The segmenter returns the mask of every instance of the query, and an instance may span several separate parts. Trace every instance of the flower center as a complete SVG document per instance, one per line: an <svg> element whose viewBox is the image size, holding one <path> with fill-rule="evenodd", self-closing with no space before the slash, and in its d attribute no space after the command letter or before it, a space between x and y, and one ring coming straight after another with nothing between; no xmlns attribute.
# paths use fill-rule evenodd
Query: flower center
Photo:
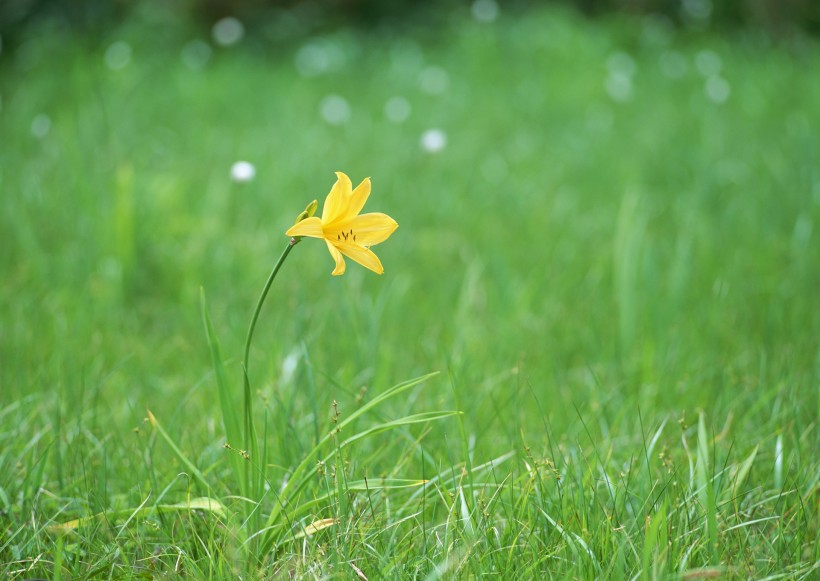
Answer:
<svg viewBox="0 0 820 581"><path fill-rule="evenodd" d="M337 236L337 241L351 241L356 242L356 236L351 228L349 232L341 231Z"/></svg>

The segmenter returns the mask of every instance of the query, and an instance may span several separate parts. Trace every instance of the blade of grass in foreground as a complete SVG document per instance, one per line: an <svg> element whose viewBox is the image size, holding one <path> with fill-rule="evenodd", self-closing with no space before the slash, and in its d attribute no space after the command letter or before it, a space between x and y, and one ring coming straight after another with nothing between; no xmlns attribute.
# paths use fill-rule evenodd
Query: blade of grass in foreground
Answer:
<svg viewBox="0 0 820 581"><path fill-rule="evenodd" d="M209 497L198 497L183 502L172 504L163 504L123 509L99 513L48 527L49 532L56 533L69 533L94 522L104 522L117 518L128 517L126 524L137 517L149 515L155 512L178 512L196 510L207 511L219 516L224 516L226 511L225 507L219 501Z"/></svg>
<svg viewBox="0 0 820 581"><path fill-rule="evenodd" d="M285 504L295 496L305 485L309 481L309 476L317 470L316 462L322 447L332 439L334 432L330 432L320 439L311 451L306 454L301 462L294 470L290 478L280 494L281 501L274 506L262 530L265 531L261 545L262 554L266 553L274 543L273 532L276 528L274 525L280 516ZM361 416L382 403L422 383L439 373L435 372L399 384L374 397L349 415L337 425L334 431L340 431ZM390 427L397 427L403 425L402 419L389 421ZM348 443L364 436L357 434L347 439ZM429 421L436 418L429 417L424 421ZM376 433L371 431L365 430L369 433Z"/></svg>
<svg viewBox="0 0 820 581"><path fill-rule="evenodd" d="M705 416L702 412L699 417L698 428L697 455L697 476L696 480L699 493L699 498L706 517L708 541L711 564L717 564L717 509L715 496L714 483L711 477L711 466L709 448L709 444L705 422Z"/></svg>
<svg viewBox="0 0 820 581"><path fill-rule="evenodd" d="M210 486L200 471L183 453L155 417L150 410L147 410L149 420L152 425L166 442L178 458L186 467L192 476L201 483L206 490L210 490Z"/></svg>
<svg viewBox="0 0 820 581"><path fill-rule="evenodd" d="M204 289L200 288L200 295L201 311L212 359L213 366L216 378L222 418L228 444L239 446L243 441L243 437L236 408L227 378L221 353L221 349L208 313ZM248 465L239 454L230 454L232 468L239 483L242 496L249 497L248 480Z"/></svg>
<svg viewBox="0 0 820 581"><path fill-rule="evenodd" d="M447 411L440 412L428 412L414 415L384 423L354 435L340 443L337 447L318 462L315 462L294 487L286 486L279 500L288 500L283 496L287 490L292 498L298 495L316 475L319 470L319 465L330 465L334 457L339 455L340 451L351 443L384 431L416 423L425 423L457 415L461 412ZM426 485L430 481L387 478L378 478L371 480L359 480L347 482L343 485L339 483L336 489L297 505L293 503L286 503L293 508L287 515L287 522L291 523L300 518L311 509L334 497L343 500L347 492L354 491L371 491L418 487ZM246 542L250 541L262 535L269 536L282 527L277 524L270 524L263 529L250 536ZM263 543L264 553L269 549ZM269 524L274 521L269 519ZM315 448L313 452L319 452ZM291 479L289 483L295 481Z"/></svg>
<svg viewBox="0 0 820 581"><path fill-rule="evenodd" d="M644 542L642 561L642 579L653 579L657 578L657 571L652 571L653 567L661 567L665 564L667 548L667 514L665 500L657 510L651 515Z"/></svg>

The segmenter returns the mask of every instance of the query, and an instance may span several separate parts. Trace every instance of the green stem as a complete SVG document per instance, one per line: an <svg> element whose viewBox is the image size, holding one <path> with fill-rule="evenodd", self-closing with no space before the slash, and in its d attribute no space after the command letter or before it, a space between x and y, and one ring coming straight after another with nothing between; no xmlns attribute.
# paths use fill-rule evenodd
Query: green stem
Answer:
<svg viewBox="0 0 820 581"><path fill-rule="evenodd" d="M249 362L249 352L255 328L263 305L269 290L277 274L288 255L296 244L301 240L297 237L293 237L290 241L275 265L265 284L255 309L247 334L243 359L244 397L244 409L245 415L244 430L244 449L251 453L251 457L255 460L254 437L251 396L248 370Z"/></svg>
<svg viewBox="0 0 820 581"><path fill-rule="evenodd" d="M249 351L255 328L260 312L272 283L285 260L293 248L301 239L292 237L273 269L263 289L259 299L248 330L246 339L243 362L243 370L246 376L248 372Z"/></svg>

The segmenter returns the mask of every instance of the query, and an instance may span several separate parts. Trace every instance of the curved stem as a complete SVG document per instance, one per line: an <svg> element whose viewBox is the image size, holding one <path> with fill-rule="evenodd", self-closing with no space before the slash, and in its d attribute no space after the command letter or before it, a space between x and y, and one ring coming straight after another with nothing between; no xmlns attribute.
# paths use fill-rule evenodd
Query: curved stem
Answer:
<svg viewBox="0 0 820 581"><path fill-rule="evenodd" d="M264 452L260 452L256 445L257 440L253 422L253 408L248 369L250 348L254 332L261 310L271 286L285 260L295 245L301 240L297 237L293 237L289 242L270 274L261 293L248 329L245 345L242 368L243 375L244 409L244 446L249 462L245 463L244 480L248 487L244 494L252 499L261 498L265 480L266 481ZM251 473L251 466L262 467L257 475ZM261 516L255 510L252 515L257 522Z"/></svg>
<svg viewBox="0 0 820 581"><path fill-rule="evenodd" d="M292 237L273 269L263 289L255 309L247 334L244 352L243 363L243 371L247 377L248 371L249 351L256 324L263 305L271 285L283 263L293 248L300 240Z"/></svg>

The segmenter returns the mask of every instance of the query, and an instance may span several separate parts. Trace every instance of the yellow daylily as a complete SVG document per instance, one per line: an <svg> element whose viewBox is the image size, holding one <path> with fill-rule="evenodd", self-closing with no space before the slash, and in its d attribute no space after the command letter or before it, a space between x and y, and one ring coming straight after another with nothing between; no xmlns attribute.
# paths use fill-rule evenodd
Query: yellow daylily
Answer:
<svg viewBox="0 0 820 581"><path fill-rule="evenodd" d="M369 248L387 239L398 226L395 220L383 213L359 214L371 192L371 179L365 178L354 190L348 176L342 172L336 172L337 180L327 197L324 204L321 218L311 216L303 219L287 230L286 235L293 237L310 237L324 239L336 265L332 275L342 275L345 271L344 255L378 274L382 274L384 270L378 258Z"/></svg>

